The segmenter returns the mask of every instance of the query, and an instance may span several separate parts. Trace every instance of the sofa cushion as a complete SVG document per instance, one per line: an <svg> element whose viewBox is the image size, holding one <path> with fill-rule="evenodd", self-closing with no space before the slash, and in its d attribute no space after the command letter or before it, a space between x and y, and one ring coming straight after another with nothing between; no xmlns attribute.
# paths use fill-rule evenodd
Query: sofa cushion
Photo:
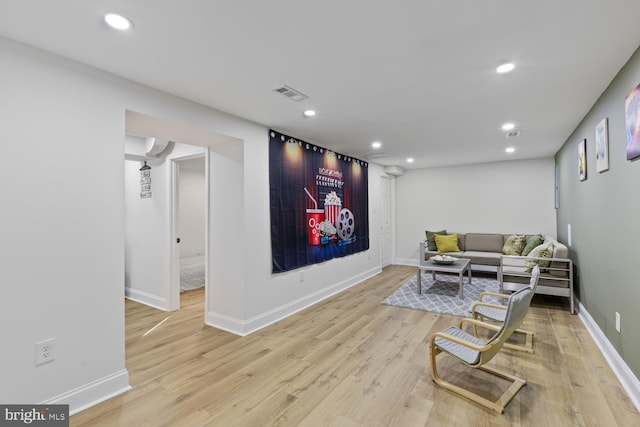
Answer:
<svg viewBox="0 0 640 427"><path fill-rule="evenodd" d="M527 240L525 246L521 252L520 256L527 256L534 248L538 246L544 242L544 239L542 235L538 234L536 235L530 236Z"/></svg>
<svg viewBox="0 0 640 427"><path fill-rule="evenodd" d="M465 250L464 242L465 244L465 234L463 233L459 233L459 232L457 233L450 233L453 234L457 234L458 236L458 246L461 252Z"/></svg>
<svg viewBox="0 0 640 427"><path fill-rule="evenodd" d="M501 253L492 252L474 251L464 251L462 254L462 258L469 259L471 264L475 264L495 266L499 266L501 258Z"/></svg>
<svg viewBox="0 0 640 427"><path fill-rule="evenodd" d="M437 249L439 253L455 252L459 252L460 250L457 244L458 242L458 238L457 234L445 235L441 235L437 234L434 236Z"/></svg>
<svg viewBox="0 0 640 427"><path fill-rule="evenodd" d="M467 233L465 236L464 250L467 251L496 252L501 255L504 242L504 238L502 234L474 233Z"/></svg>
<svg viewBox="0 0 640 427"><path fill-rule="evenodd" d="M436 231L432 231L426 230L427 249L431 251L433 251L437 250L436 244L434 238L435 234L446 235L447 231L446 230Z"/></svg>
<svg viewBox="0 0 640 427"><path fill-rule="evenodd" d="M526 242L525 235L512 234L514 235L509 236L504 244L502 249L502 253L506 255L510 255L519 256L524 248Z"/></svg>
<svg viewBox="0 0 640 427"><path fill-rule="evenodd" d="M536 258L551 258L553 254L553 243L549 241L542 244L538 246L531 251L528 256ZM542 272L546 272L551 262L551 261L536 259L528 259L524 261L527 268L527 272L531 272L532 268L537 265L539 266Z"/></svg>

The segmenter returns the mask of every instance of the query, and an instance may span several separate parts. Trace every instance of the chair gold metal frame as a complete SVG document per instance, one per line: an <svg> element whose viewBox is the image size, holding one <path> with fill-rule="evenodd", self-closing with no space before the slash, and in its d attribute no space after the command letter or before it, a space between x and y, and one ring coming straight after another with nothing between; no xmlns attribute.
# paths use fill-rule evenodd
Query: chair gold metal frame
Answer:
<svg viewBox="0 0 640 427"><path fill-rule="evenodd" d="M500 351L506 341L522 322L528 310L533 294L531 289L527 287L520 290L511 295L507 304L505 319L501 326L467 318L460 320L457 327L453 326L441 332L434 333L430 338L430 354L431 374L434 382L440 386L499 413L503 413L506 406L526 383L526 380L484 365ZM509 387L495 402L462 387L443 380L438 374L436 361L439 354L443 352L447 353L469 367L478 369L511 382ZM482 327L494 332L493 336L486 341L462 330L464 324Z"/></svg>

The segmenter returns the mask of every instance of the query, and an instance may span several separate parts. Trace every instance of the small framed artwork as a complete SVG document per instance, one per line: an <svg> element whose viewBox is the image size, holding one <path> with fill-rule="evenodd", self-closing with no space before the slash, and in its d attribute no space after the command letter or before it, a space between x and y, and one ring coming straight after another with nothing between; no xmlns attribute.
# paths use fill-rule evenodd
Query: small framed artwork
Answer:
<svg viewBox="0 0 640 427"><path fill-rule="evenodd" d="M144 184L142 185L141 186L141 191L146 192L146 191L150 191L151 189L151 188L150 184Z"/></svg>
<svg viewBox="0 0 640 427"><path fill-rule="evenodd" d="M580 181L585 181L587 177L586 148L586 144L587 140L583 138L583 140L579 142L578 149L578 157L579 177Z"/></svg>
<svg viewBox="0 0 640 427"><path fill-rule="evenodd" d="M596 168L597 172L601 172L605 171L609 169L608 136L608 119L604 117L596 127L595 134L596 162Z"/></svg>
<svg viewBox="0 0 640 427"><path fill-rule="evenodd" d="M640 84L629 93L625 99L625 114L626 136L626 148L627 160L631 160L640 156Z"/></svg>
<svg viewBox="0 0 640 427"><path fill-rule="evenodd" d="M150 184L151 182L151 178L149 177L141 177L140 183L143 184Z"/></svg>
<svg viewBox="0 0 640 427"><path fill-rule="evenodd" d="M142 170L140 171L141 175L141 177L150 177L150 170L146 169L148 170Z"/></svg>

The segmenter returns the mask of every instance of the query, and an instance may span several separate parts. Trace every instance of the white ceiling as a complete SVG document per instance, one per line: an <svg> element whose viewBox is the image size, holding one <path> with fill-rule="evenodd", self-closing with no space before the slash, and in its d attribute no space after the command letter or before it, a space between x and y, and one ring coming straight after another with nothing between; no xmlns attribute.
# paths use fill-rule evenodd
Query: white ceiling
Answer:
<svg viewBox="0 0 640 427"><path fill-rule="evenodd" d="M301 0L189 0L0 0L0 35L58 54L149 86L252 120L301 139L312 141L339 152L363 158L374 152L369 143L378 139L389 156L376 162L410 168L463 164L553 156L640 43L640 0L386 0L327 0L314 3ZM103 12L118 11L133 20L135 28L125 34L108 29L101 21ZM271 91L284 83L308 95L310 99L297 103ZM507 121L515 122L522 136L508 139L500 126ZM494 69L503 61L514 61L517 69L508 75L498 75ZM318 115L310 120L301 115L306 108L316 109ZM503 151L511 144L517 151L508 155ZM405 163L406 157L416 158L412 166Z"/></svg>

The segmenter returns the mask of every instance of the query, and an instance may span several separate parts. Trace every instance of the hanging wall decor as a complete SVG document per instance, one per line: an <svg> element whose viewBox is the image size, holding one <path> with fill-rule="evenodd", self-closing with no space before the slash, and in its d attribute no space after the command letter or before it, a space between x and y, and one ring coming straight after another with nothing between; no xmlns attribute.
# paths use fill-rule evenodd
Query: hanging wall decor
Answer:
<svg viewBox="0 0 640 427"><path fill-rule="evenodd" d="M585 139L580 141L578 147L578 157L579 177L580 181L586 180L587 176L586 148L586 144L587 140Z"/></svg>
<svg viewBox="0 0 640 427"><path fill-rule="evenodd" d="M639 156L640 156L640 84L629 93L625 99L625 112L626 134L626 148L627 160L631 160Z"/></svg>
<svg viewBox="0 0 640 427"><path fill-rule="evenodd" d="M276 273L290 270L367 250L369 246L368 199L368 163L270 130L269 135L269 172L272 262L272 271Z"/></svg>
<svg viewBox="0 0 640 427"><path fill-rule="evenodd" d="M141 187L140 198L151 198L151 167L147 165L147 161L144 161L144 165L140 169L140 183Z"/></svg>
<svg viewBox="0 0 640 427"><path fill-rule="evenodd" d="M608 137L608 122L606 117L600 121L596 127L595 134L596 162L596 168L597 172L601 172L605 171L609 169L609 160Z"/></svg>

